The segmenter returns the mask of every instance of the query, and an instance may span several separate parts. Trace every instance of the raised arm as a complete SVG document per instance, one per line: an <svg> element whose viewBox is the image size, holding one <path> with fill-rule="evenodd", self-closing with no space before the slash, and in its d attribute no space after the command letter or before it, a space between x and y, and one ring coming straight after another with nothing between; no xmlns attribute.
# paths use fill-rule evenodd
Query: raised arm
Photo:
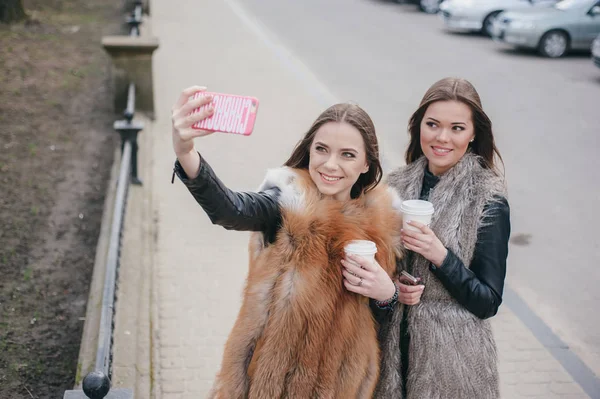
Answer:
<svg viewBox="0 0 600 399"><path fill-rule="evenodd" d="M207 162L198 154L199 166L194 178L189 178L180 161L175 162L174 172L186 186L190 192L209 217L213 224L218 224L229 230L251 231L261 231L271 236L279 225L281 216L278 201L279 190L275 188L260 192L238 192L231 190L224 185Z"/></svg>
<svg viewBox="0 0 600 399"><path fill-rule="evenodd" d="M177 158L174 171L190 191L196 200L202 207L213 223L232 230L263 231L267 237L271 241L278 227L281 215L277 200L279 193L277 189L273 189L257 193L232 191L223 184L208 164L194 148L194 138L206 136L212 133L207 131L191 128L194 124L212 115L213 111L212 106L206 107L201 112L193 113L195 109L211 103L212 98L208 96L192 99L195 93L206 90L206 87L194 86L184 90L175 104L172 108L172 134L173 148Z"/></svg>

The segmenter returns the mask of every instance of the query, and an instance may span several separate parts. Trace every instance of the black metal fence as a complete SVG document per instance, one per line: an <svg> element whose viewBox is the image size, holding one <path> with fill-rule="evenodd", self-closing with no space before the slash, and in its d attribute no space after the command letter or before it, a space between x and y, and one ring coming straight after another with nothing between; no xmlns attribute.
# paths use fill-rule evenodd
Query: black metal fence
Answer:
<svg viewBox="0 0 600 399"><path fill-rule="evenodd" d="M128 195L129 184L141 185L142 183L138 176L137 157L138 148L137 135L144 127L143 123L134 120L136 87L134 83L130 83L128 88L127 105L123 115L125 119L114 121L114 129L121 135L121 158L111 224L105 268L105 274L98 339L94 370L88 373L84 378L82 384L82 391L73 390L65 392L64 399L82 399L86 398L95 399L110 398L129 399L133 398L133 390L127 389L111 390L112 364L112 354L116 287L119 269L123 223ZM139 36L143 9L142 0L136 0L131 15L126 18L131 36Z"/></svg>

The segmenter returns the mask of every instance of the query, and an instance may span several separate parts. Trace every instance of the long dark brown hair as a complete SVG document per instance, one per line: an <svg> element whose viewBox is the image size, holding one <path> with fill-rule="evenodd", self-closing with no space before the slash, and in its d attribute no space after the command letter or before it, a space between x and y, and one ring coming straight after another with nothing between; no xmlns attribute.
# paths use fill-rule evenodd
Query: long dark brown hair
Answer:
<svg viewBox="0 0 600 399"><path fill-rule="evenodd" d="M475 135L474 140L469 146L470 151L480 156L482 166L491 170L500 175L501 173L495 161L496 156L503 164L502 158L495 144L491 121L483 109L480 97L473 85L468 80L457 78L445 78L433 84L425 94L418 108L410 118L408 129L410 136L410 142L405 155L405 160L408 165L420 158L423 154L420 142L420 126L427 109L432 103L440 101L460 101L471 108Z"/></svg>
<svg viewBox="0 0 600 399"><path fill-rule="evenodd" d="M359 131L363 139L366 152L366 160L369 167L368 171L360 175L358 179L351 189L351 197L356 198L362 194L367 192L374 188L382 180L382 169L379 158L379 147L374 124L368 114L360 107L356 105L347 103L336 104L326 109L314 122L303 138L297 144L289 159L283 165L294 168L308 169L310 156L310 148L313 142L315 136L320 127L329 122L348 123Z"/></svg>

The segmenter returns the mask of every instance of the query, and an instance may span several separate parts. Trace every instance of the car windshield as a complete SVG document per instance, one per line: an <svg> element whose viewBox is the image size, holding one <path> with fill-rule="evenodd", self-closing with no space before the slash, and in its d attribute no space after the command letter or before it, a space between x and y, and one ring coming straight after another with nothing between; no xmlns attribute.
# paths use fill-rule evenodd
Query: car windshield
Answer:
<svg viewBox="0 0 600 399"><path fill-rule="evenodd" d="M555 4L554 8L561 10L569 10L584 7L590 3L590 1L588 0L562 0Z"/></svg>

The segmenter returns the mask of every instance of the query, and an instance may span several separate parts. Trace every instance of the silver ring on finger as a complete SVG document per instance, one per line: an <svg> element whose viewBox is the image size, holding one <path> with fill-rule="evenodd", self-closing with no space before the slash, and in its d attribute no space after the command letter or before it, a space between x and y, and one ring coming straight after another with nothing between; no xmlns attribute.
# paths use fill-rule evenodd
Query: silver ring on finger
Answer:
<svg viewBox="0 0 600 399"><path fill-rule="evenodd" d="M362 277L359 277L359 281L357 285L358 286L360 287L361 285L362 287L363 279Z"/></svg>

